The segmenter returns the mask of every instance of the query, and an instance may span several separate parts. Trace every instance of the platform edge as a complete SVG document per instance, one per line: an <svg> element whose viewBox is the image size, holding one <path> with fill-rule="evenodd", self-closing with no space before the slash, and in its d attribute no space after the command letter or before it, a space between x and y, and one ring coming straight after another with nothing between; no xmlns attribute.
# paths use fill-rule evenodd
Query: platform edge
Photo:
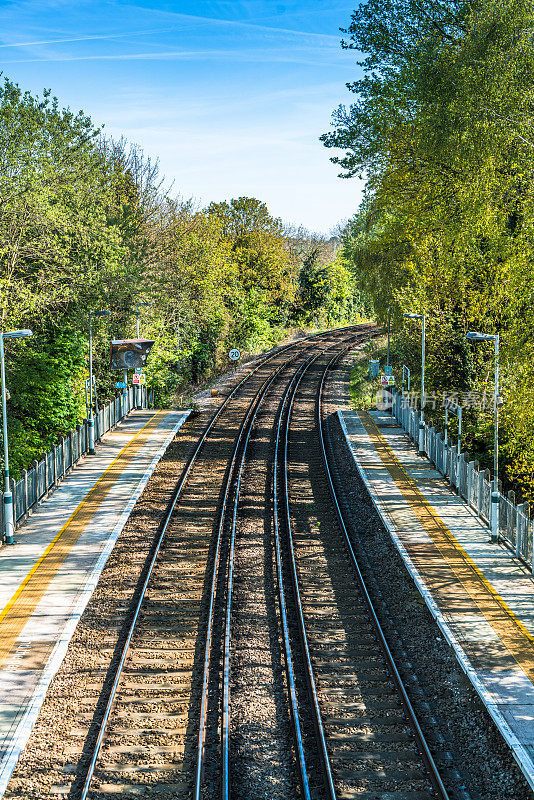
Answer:
<svg viewBox="0 0 534 800"><path fill-rule="evenodd" d="M75 605L59 639L53 649L40 678L13 736L13 742L0 761L0 798L3 798L7 786L20 756L30 736L45 698L46 693L64 658L77 625L95 589L101 574L117 540L155 469L178 431L191 413L191 409L183 411L179 420L171 429L141 479L111 533L99 558L85 582Z"/></svg>
<svg viewBox="0 0 534 800"><path fill-rule="evenodd" d="M466 674L505 741L512 751L515 759L531 788L534 789L534 762L499 710L499 704L493 702L488 692L472 666L465 652L448 624L398 536L387 511L373 491L364 470L352 448L344 417L347 412L361 422L357 411L344 412L338 409L337 413L347 446L357 467L358 473L376 510L420 593L448 644L452 647L462 669Z"/></svg>

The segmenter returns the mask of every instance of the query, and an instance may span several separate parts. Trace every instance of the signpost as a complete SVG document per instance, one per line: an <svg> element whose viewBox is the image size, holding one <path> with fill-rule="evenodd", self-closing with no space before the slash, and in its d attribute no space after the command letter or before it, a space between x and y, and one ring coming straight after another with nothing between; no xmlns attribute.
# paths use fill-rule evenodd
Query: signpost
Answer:
<svg viewBox="0 0 534 800"><path fill-rule="evenodd" d="M236 348L232 348L229 352L228 357L229 355L229 359L233 362L234 366L234 373L235 371L237 366L237 362L241 356L241 354L240 350Z"/></svg>
<svg viewBox="0 0 534 800"><path fill-rule="evenodd" d="M146 363L148 355L154 343L154 340L142 339L132 339L112 340L111 345L111 368L117 370L123 370L123 381L116 384L117 388L123 388L124 394L124 402L126 408L126 401L128 381L128 370L133 368L138 376L142 372L143 367ZM142 394L140 389L135 389L135 406L141 409L141 404ZM144 377L142 381L136 380L132 380L132 384L139 387L145 383Z"/></svg>
<svg viewBox="0 0 534 800"><path fill-rule="evenodd" d="M132 377L132 385L140 386L146 384L146 375L144 374L135 372Z"/></svg>
<svg viewBox="0 0 534 800"><path fill-rule="evenodd" d="M380 377L380 379L381 385L385 387L394 386L395 384L395 377L392 375L384 375Z"/></svg>

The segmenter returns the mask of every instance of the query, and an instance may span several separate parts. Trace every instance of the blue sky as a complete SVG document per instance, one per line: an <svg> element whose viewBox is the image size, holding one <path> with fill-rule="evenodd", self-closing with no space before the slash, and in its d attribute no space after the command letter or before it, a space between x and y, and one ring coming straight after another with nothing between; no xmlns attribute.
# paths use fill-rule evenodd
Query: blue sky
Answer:
<svg viewBox="0 0 534 800"><path fill-rule="evenodd" d="M317 137L329 128L332 110L353 98L344 85L360 75L354 53L341 50L339 28L347 25L356 2L340 0L250 0L246 2L193 0L183 2L78 0L0 0L0 54L3 73L34 93L50 87L63 105L88 113L96 124L104 124L107 135L125 136L160 161L161 169L177 195L196 198L201 204L247 194L266 201L273 215L324 233L358 209L362 187L358 179L342 180Z"/></svg>

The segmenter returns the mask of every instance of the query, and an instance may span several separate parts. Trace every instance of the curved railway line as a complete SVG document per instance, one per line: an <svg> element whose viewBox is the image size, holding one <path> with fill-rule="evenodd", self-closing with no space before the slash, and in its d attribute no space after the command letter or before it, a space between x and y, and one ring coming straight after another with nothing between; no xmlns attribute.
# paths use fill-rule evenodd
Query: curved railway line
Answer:
<svg viewBox="0 0 534 800"><path fill-rule="evenodd" d="M359 569L336 488L327 440L323 393L328 374L348 351L370 335L366 327L323 334L288 346L261 360L232 390L202 432L182 472L158 530L135 602L124 606L120 624L125 630L124 642L108 682L97 735L89 735L70 799L136 797L147 791L153 797L235 800L267 798L420 800L448 797L386 642Z"/></svg>

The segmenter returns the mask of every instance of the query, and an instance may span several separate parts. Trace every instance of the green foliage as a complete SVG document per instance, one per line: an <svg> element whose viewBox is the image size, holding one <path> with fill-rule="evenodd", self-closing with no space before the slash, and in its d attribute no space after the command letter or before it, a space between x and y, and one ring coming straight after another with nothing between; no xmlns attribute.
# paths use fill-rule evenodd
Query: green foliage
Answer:
<svg viewBox="0 0 534 800"><path fill-rule="evenodd" d="M353 264L357 285L371 297L378 319L385 321L389 307L399 327L403 312L427 312L428 388L437 391L492 392L492 348L467 344L464 335L470 328L501 333L504 405L502 439L506 476L531 494L534 487L534 407L531 401L533 321L534 166L532 133L534 84L533 7L522 0L457 1L453 0L367 0L353 13L344 46L363 53L364 78L349 85L357 100L348 110L340 107L334 115L335 129L322 137L327 147L342 148L345 154L334 158L345 176L366 175L368 192L358 215L350 222L343 236L343 256ZM468 444L476 453L489 427L486 419L470 413L467 418ZM406 328L416 346L420 328L415 326ZM403 356L415 368L413 354Z"/></svg>
<svg viewBox="0 0 534 800"><path fill-rule="evenodd" d="M163 186L156 163L125 141L106 140L85 114L63 109L49 91L35 97L6 78L0 89L0 309L2 330L20 327L33 329L34 339L7 342L7 376L11 397L8 405L11 464L15 475L82 419L85 413L84 381L88 375L88 332L90 311L110 310L110 316L93 318L93 371L100 405L115 394L114 382L123 376L109 369L109 339L136 337L136 308L140 309L140 334L155 341L146 372L148 388L153 389L157 405L172 405L189 394L192 386L228 368L227 352L232 346L257 351L277 343L296 319L314 320L323 325L347 319L355 308L349 269L315 237L287 231L259 199L242 197L197 210L191 201L176 200ZM305 255L314 248L322 253L315 280L320 287L321 313L308 302L305 312L299 305L299 276Z"/></svg>
<svg viewBox="0 0 534 800"><path fill-rule="evenodd" d="M9 434L11 462L14 474L41 456L43 450L48 450L60 435L76 426L85 408L83 381L85 374L84 354L85 343L79 332L65 321L61 328L52 324L34 331L34 338L21 342L6 341L11 396Z"/></svg>

